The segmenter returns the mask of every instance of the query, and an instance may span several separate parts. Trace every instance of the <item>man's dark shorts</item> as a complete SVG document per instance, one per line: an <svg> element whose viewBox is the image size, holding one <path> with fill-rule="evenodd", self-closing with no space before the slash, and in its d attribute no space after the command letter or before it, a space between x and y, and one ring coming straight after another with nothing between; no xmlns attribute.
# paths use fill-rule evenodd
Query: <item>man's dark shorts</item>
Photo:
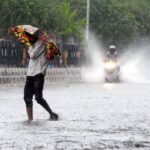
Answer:
<svg viewBox="0 0 150 150"><path fill-rule="evenodd" d="M28 76L26 77L26 81L24 89L24 99L27 107L32 107L33 103L32 101L33 97L34 94L35 96L35 98L37 102L41 102L39 101L43 100L43 91L44 79L44 75L42 74L38 74L35 76Z"/></svg>

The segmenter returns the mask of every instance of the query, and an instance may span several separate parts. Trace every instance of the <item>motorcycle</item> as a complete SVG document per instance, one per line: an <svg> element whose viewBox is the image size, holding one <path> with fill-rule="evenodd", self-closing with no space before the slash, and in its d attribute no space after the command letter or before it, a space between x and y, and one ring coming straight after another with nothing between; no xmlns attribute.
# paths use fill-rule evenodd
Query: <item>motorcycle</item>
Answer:
<svg viewBox="0 0 150 150"><path fill-rule="evenodd" d="M119 64L117 60L109 59L108 59L104 61L104 69L105 81L108 82L119 82L119 76L120 68Z"/></svg>

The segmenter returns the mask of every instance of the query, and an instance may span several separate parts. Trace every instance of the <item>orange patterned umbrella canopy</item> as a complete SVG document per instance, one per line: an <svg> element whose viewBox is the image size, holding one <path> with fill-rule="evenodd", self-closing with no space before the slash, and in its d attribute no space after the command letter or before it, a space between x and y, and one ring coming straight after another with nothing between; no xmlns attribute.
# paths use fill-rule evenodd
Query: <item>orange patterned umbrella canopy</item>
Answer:
<svg viewBox="0 0 150 150"><path fill-rule="evenodd" d="M50 40L47 34L39 29L39 28L31 26L32 25L17 25L19 26L10 27L9 29L9 33L14 37L26 47L32 46L31 38L34 37L37 32L37 30L40 34L38 35L38 39L44 42L45 44L45 56L48 60L52 60L55 56L59 56L61 55L60 51L56 45L55 46L54 42L50 41ZM29 35L31 36L28 36Z"/></svg>

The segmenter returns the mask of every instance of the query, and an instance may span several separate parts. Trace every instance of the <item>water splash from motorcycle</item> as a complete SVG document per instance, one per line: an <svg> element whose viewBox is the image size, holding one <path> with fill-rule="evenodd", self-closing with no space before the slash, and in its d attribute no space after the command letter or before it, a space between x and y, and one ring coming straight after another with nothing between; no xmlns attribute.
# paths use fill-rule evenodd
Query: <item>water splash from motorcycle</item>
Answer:
<svg viewBox="0 0 150 150"><path fill-rule="evenodd" d="M98 40L94 34L95 33L90 32L89 36L89 40L83 43L85 43L84 49L84 53L86 58L85 62L86 60L86 66L85 64L82 70L82 72L83 80L85 80L87 82L102 82L104 81L103 64L104 57L103 53L103 49L104 49L102 45L99 40Z"/></svg>
<svg viewBox="0 0 150 150"><path fill-rule="evenodd" d="M149 79L150 73L150 67L149 69L150 63L150 58L149 60L150 52L150 45L147 41L147 39L143 39L145 40L138 41L138 43L137 44L133 44L129 46L130 47L124 49L125 53L120 57L121 69L120 75L123 82L129 82L146 83L150 83L150 77Z"/></svg>
<svg viewBox="0 0 150 150"><path fill-rule="evenodd" d="M150 67L149 69L150 63L150 58L149 60L150 52L150 46L149 39L142 39L142 40L130 45L122 50L121 53L122 53L119 58L120 68L120 72L119 74L120 78L120 82L143 83L150 83ZM105 82L104 71L103 61L105 57L104 53L104 49L102 44L95 35L91 32L90 31L90 35L89 39L88 44L86 43L84 48L84 52L86 55L87 63L86 67L84 66L82 70L83 81L84 80L88 82Z"/></svg>

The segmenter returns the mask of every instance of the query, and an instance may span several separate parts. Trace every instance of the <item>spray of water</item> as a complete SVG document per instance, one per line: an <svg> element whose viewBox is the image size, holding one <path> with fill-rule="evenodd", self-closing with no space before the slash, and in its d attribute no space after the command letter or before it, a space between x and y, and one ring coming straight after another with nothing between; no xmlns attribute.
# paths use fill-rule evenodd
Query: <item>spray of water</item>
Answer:
<svg viewBox="0 0 150 150"><path fill-rule="evenodd" d="M103 81L104 76L103 69L103 59L104 61L103 49L104 49L101 43L96 37L94 34L95 33L90 32L89 36L89 40L85 42L84 52L87 58L87 62L88 62L85 68L85 65L82 70L82 75L85 81L90 82L99 82Z"/></svg>
<svg viewBox="0 0 150 150"><path fill-rule="evenodd" d="M123 82L132 82L145 83L149 83L150 81L149 74L150 76L150 67L149 69L150 63L150 58L149 60L150 52L150 45L147 41L146 39L138 41L136 44L133 44L129 46L130 47L124 49L125 53L120 57L121 67L121 73L120 71L121 78Z"/></svg>
<svg viewBox="0 0 150 150"><path fill-rule="evenodd" d="M134 43L131 44L126 48L121 51L121 54L119 58L120 64L120 76L121 82L129 82L134 83L132 82L143 83L150 83L150 58L149 60L150 54L150 46L149 39L143 39L139 41L133 44ZM84 80L88 82L104 82L104 78L103 61L105 56L104 53L104 49L101 42L96 37L91 31L90 34L88 44L86 42L84 49L84 53L86 54L88 62L88 65L84 66L82 70L82 75Z"/></svg>

